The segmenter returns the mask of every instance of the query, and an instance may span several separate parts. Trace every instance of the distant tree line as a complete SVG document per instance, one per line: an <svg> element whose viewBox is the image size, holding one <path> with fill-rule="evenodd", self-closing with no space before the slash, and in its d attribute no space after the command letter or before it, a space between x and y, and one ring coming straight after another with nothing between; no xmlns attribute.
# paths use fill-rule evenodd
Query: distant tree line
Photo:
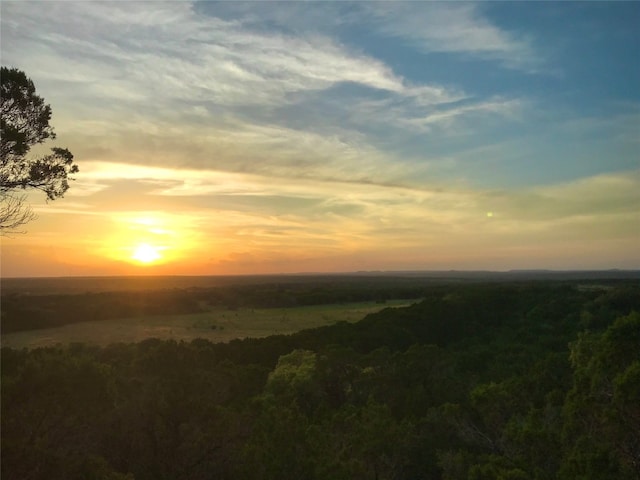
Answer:
<svg viewBox="0 0 640 480"><path fill-rule="evenodd" d="M198 313L211 308L225 307L230 309L245 308L275 308L371 301L382 303L394 299L412 299L421 298L425 291L424 283L417 281L407 281L392 279L381 281L363 279L352 283L329 281L248 285L233 285L210 288L193 288L104 292L89 292L81 294L32 295L14 292L1 295L0 309L2 319L1 328L3 333L55 327L78 322L143 316Z"/></svg>
<svg viewBox="0 0 640 480"><path fill-rule="evenodd" d="M135 344L116 344L101 348L77 344L31 350L2 349L2 479L323 479L544 480L605 479L628 480L640 478L640 286L622 285L607 289L580 289L572 285L531 284L451 286L424 292L423 302L403 309L385 309L354 324L342 323L292 334L214 344L201 339L186 343L151 339Z"/></svg>

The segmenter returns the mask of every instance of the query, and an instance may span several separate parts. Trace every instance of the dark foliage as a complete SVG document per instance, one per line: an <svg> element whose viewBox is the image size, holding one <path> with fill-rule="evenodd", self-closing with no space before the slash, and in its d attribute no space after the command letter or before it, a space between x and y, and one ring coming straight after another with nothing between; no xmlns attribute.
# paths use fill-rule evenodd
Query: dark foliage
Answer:
<svg viewBox="0 0 640 480"><path fill-rule="evenodd" d="M25 73L15 68L2 67L0 74L1 81L0 90L0 232L13 229L31 219L30 213L23 205L23 198L16 193L22 190L35 189L44 192L50 201L62 197L69 187L69 175L77 173L79 168L73 163L73 156L67 148L54 147L49 154L38 157L27 157L32 147L55 137L55 133L49 122L52 114L51 107L37 94L33 81L27 77Z"/></svg>
<svg viewBox="0 0 640 480"><path fill-rule="evenodd" d="M102 348L79 345L21 351L2 349L2 477L6 479L94 478L99 479L445 479L640 479L640 288L631 285L600 289L535 283L434 287L425 291L424 302L404 309L386 309L355 324L342 323L289 335L214 344L201 339L186 343L151 339L135 344L117 344Z"/></svg>

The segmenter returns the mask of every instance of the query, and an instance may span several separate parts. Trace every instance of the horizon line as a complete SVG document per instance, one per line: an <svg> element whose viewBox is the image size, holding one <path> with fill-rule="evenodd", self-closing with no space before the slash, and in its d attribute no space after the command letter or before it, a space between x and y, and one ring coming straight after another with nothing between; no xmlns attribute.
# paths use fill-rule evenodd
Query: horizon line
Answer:
<svg viewBox="0 0 640 480"><path fill-rule="evenodd" d="M311 271L293 272L265 273L210 274L152 274L146 273L113 275L109 274L83 275L62 275L52 276L48 275L28 276L0 276L0 281L7 280L41 279L92 278L143 278L147 277L184 278L228 277L275 277L298 276L337 276L360 275L382 276L389 275L406 275L463 274L556 274L604 273L640 274L640 268L632 268L572 269L528 269L495 270L481 269L449 269L427 270L367 270L324 272Z"/></svg>

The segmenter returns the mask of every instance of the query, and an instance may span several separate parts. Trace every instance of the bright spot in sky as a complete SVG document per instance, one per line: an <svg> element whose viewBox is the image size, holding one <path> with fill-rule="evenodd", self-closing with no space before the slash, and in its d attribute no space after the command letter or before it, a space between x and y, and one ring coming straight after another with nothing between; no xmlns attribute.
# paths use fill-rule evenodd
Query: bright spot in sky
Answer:
<svg viewBox="0 0 640 480"><path fill-rule="evenodd" d="M135 260L145 264L152 263L160 259L161 255L159 251L159 248L145 243L138 245L135 250L131 258Z"/></svg>
<svg viewBox="0 0 640 480"><path fill-rule="evenodd" d="M493 217L494 213L493 215L493 212L490 211L486 213L487 217Z"/></svg>

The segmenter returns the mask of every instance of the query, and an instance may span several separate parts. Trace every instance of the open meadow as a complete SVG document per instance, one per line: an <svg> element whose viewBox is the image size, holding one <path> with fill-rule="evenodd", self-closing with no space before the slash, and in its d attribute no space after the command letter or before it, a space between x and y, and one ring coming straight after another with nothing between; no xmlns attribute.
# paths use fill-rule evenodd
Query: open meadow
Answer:
<svg viewBox="0 0 640 480"><path fill-rule="evenodd" d="M72 343L84 343L102 346L118 342L137 342L149 338L183 340L187 341L197 338L202 338L215 342L224 342L241 338L258 338L276 334L288 334L305 329L334 324L340 322L357 322L367 315L389 307L407 306L415 302L406 300L393 300L383 304L372 302L357 302L353 303L281 308L245 308L231 309L222 307L214 308L202 313L144 316L105 320L89 321L49 328L2 334L1 342L3 347L20 348L33 348Z"/></svg>

